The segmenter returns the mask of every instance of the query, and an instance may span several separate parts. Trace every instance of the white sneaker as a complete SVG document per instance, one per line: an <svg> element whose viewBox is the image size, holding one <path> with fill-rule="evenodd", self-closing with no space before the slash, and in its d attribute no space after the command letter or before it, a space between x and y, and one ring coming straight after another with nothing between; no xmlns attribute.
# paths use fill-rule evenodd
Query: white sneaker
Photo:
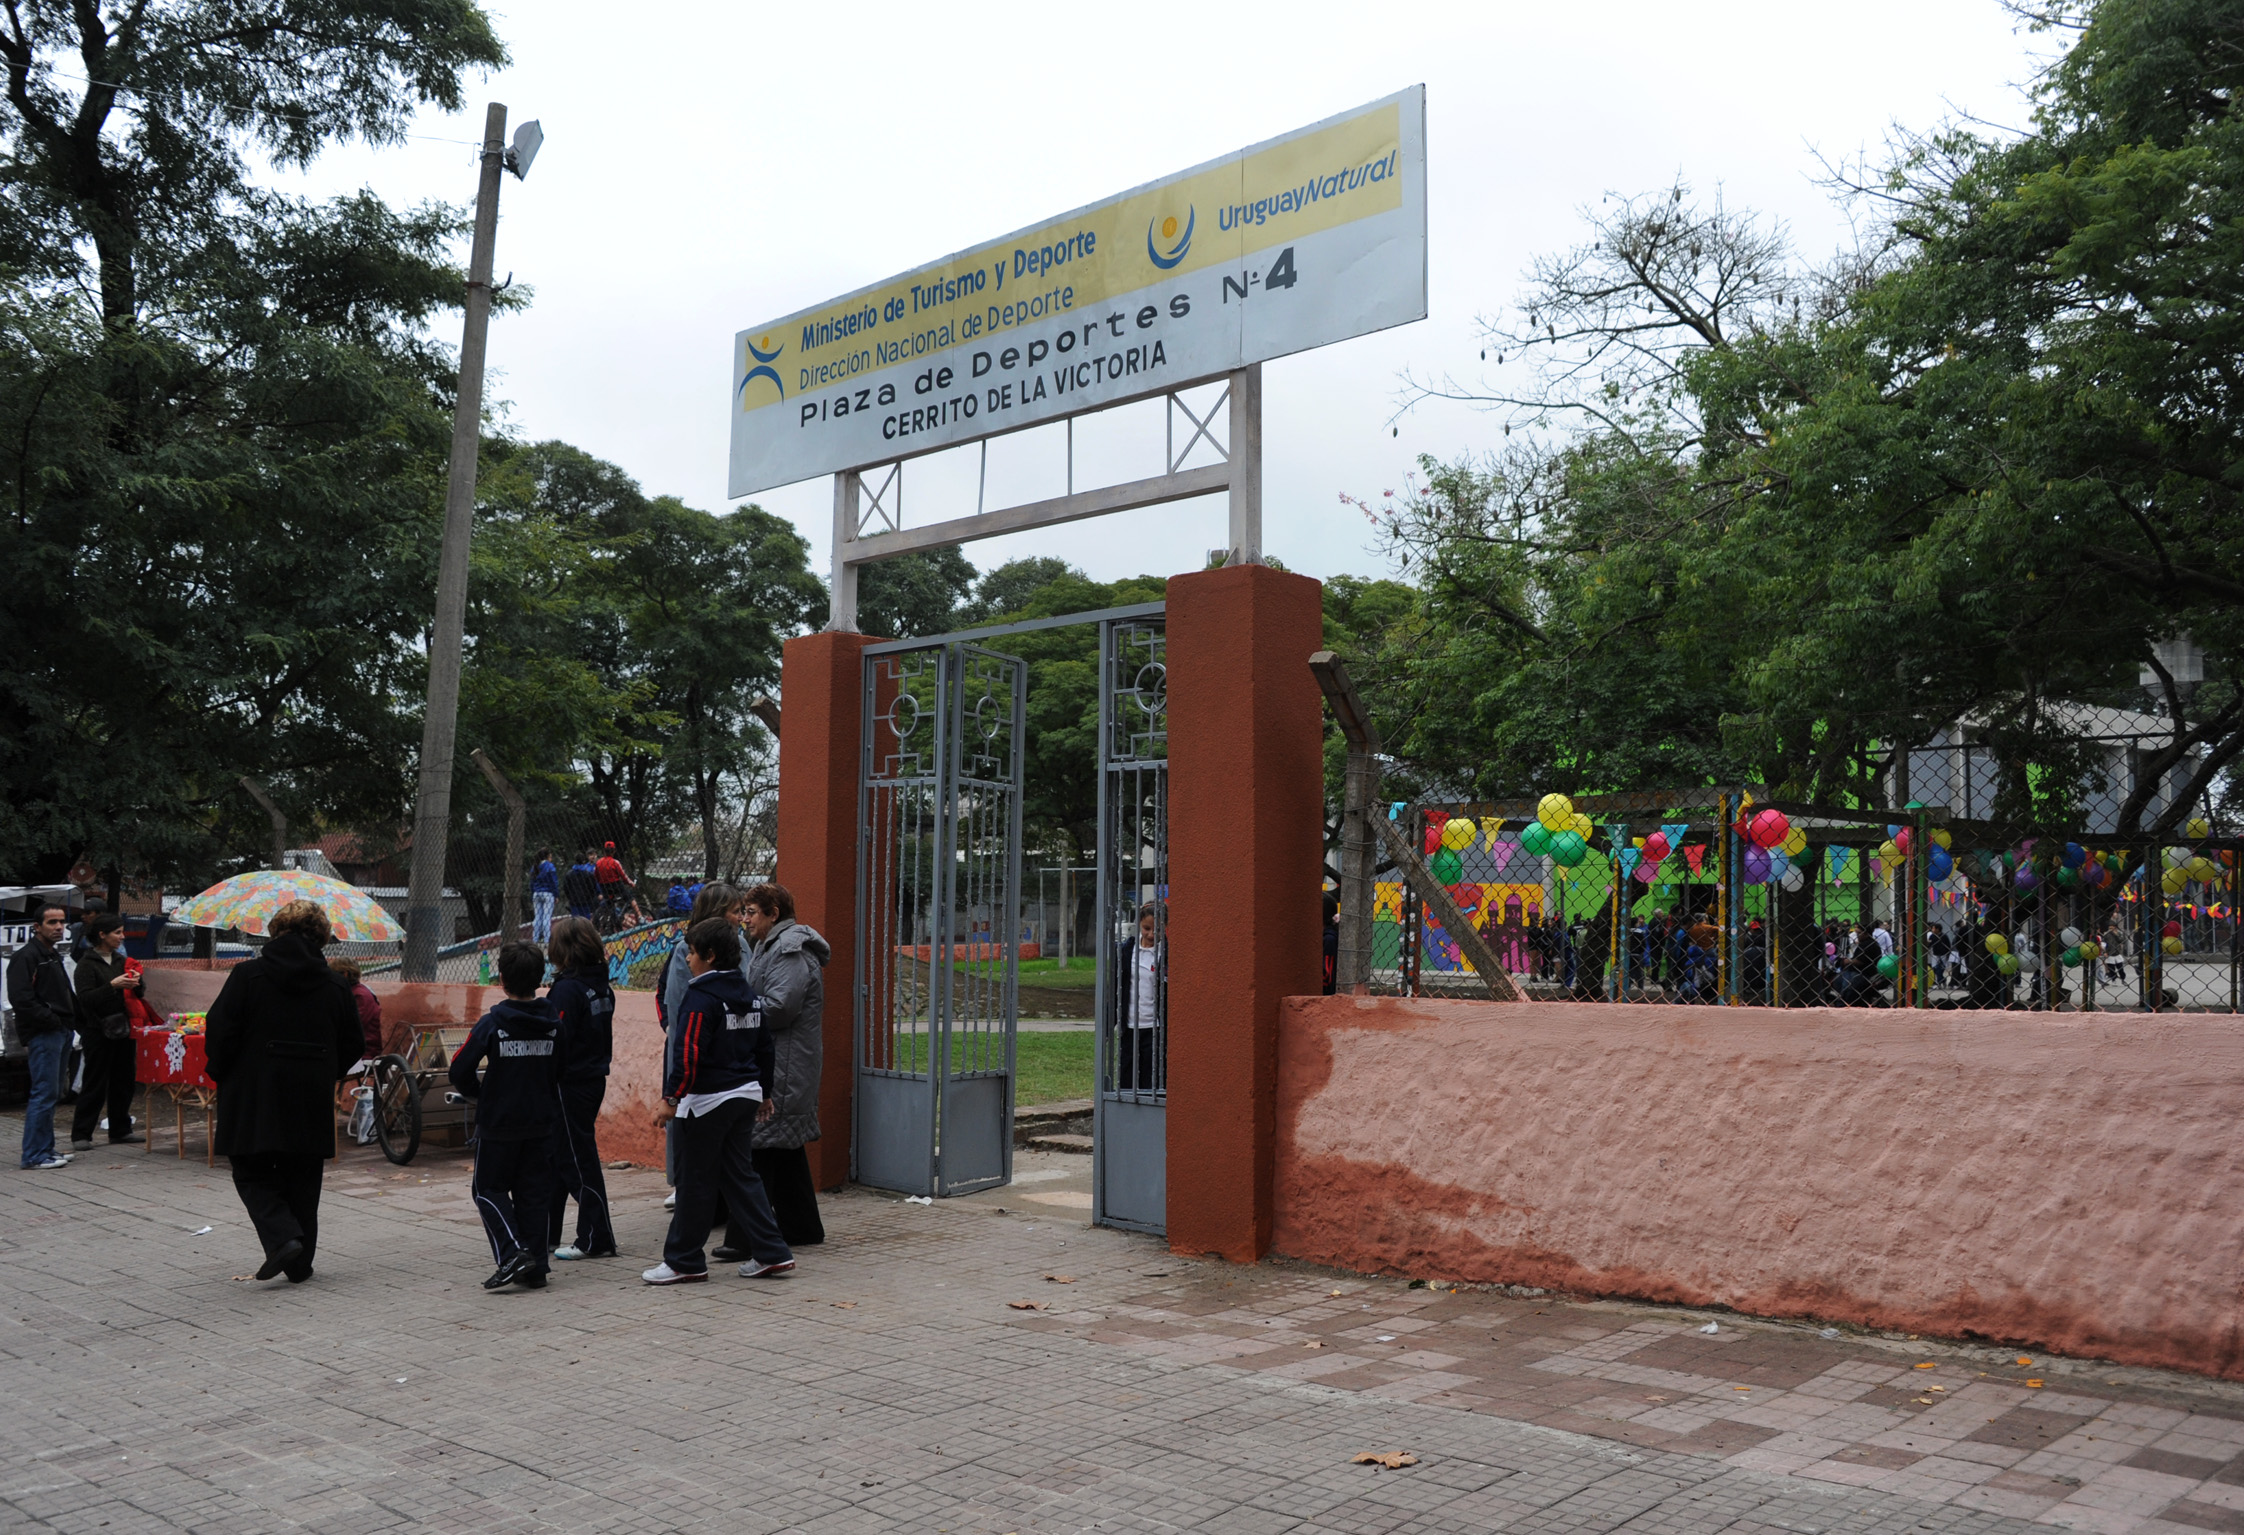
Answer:
<svg viewBox="0 0 2244 1535"><path fill-rule="evenodd" d="M642 1272L642 1280L649 1285L669 1285L687 1283L705 1282L708 1277L706 1271L695 1273L682 1273L674 1270L665 1262Z"/></svg>
<svg viewBox="0 0 2244 1535"><path fill-rule="evenodd" d="M69 1165L71 1159L67 1156L51 1154L45 1158L27 1165L27 1170L46 1170L62 1168Z"/></svg>
<svg viewBox="0 0 2244 1535"><path fill-rule="evenodd" d="M585 1258L586 1254L572 1244L559 1247L553 1250L551 1257L556 1261L568 1262L581 1260Z"/></svg>
<svg viewBox="0 0 2244 1535"><path fill-rule="evenodd" d="M663 1209L670 1211L675 1211L677 1196L675 1190L668 1194L663 1202Z"/></svg>
<svg viewBox="0 0 2244 1535"><path fill-rule="evenodd" d="M791 1274L795 1268L795 1262L791 1258L770 1264L764 1264L752 1260L742 1265L738 1272L742 1278L775 1278Z"/></svg>

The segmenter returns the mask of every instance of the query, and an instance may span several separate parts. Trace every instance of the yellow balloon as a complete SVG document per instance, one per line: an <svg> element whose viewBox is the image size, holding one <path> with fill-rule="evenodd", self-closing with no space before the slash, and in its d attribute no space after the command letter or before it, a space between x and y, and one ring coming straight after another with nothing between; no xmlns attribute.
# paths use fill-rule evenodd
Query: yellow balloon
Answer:
<svg viewBox="0 0 2244 1535"><path fill-rule="evenodd" d="M2187 867L2193 879L2202 882L2212 882L2219 878L2219 869L2210 859L2199 857L2193 859Z"/></svg>
<svg viewBox="0 0 2244 1535"><path fill-rule="evenodd" d="M1538 804L1537 819L1546 829L1555 832L1567 829L1575 813L1570 797L1554 792L1544 795Z"/></svg>
<svg viewBox="0 0 2244 1535"><path fill-rule="evenodd" d="M2211 831L2210 824L2206 819L2194 819L2188 823L2187 834L2194 839L2202 839L2208 837Z"/></svg>
<svg viewBox="0 0 2244 1535"><path fill-rule="evenodd" d="M2179 937L2167 937L2162 939L2161 946L2164 953L2168 955L2180 955L2183 951L2183 940Z"/></svg>
<svg viewBox="0 0 2244 1535"><path fill-rule="evenodd" d="M1450 819L1444 826L1441 837L1441 843L1444 848L1453 851L1462 851L1472 846L1476 840L1477 828L1472 820L1460 817Z"/></svg>
<svg viewBox="0 0 2244 1535"><path fill-rule="evenodd" d="M2186 868L2174 867L2167 870L2162 880L2163 888L2169 893L2178 893L2188 884L2189 876Z"/></svg>
<svg viewBox="0 0 2244 1535"><path fill-rule="evenodd" d="M1901 860L1903 856L1896 842L1890 839L1882 844L1879 849L1879 857L1889 866Z"/></svg>
<svg viewBox="0 0 2244 1535"><path fill-rule="evenodd" d="M2009 940L1999 933L1991 933L1986 936L1985 947L1990 954L1999 955L2007 954L2010 950Z"/></svg>
<svg viewBox="0 0 2244 1535"><path fill-rule="evenodd" d="M1942 849L1952 848L1952 836L1945 828L1933 828L1930 833L1931 840Z"/></svg>
<svg viewBox="0 0 2244 1535"><path fill-rule="evenodd" d="M1587 840L1593 836L1594 828L1592 821L1584 814L1576 813L1570 818L1569 827Z"/></svg>
<svg viewBox="0 0 2244 1535"><path fill-rule="evenodd" d="M1791 828L1781 845L1781 850L1789 857L1796 857L1807 848L1807 836L1803 830L1796 826Z"/></svg>
<svg viewBox="0 0 2244 1535"><path fill-rule="evenodd" d="M2085 960L2093 960L2100 956L2101 952L2100 944L2092 940L2087 940L2078 945L2078 951Z"/></svg>

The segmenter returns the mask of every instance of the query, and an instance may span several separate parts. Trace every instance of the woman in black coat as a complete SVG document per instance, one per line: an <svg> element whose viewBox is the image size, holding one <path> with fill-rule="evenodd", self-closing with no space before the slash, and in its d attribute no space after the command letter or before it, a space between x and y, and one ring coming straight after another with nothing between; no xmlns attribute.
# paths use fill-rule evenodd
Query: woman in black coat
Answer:
<svg viewBox="0 0 2244 1535"><path fill-rule="evenodd" d="M549 1207L548 1244L559 1261L617 1255L617 1248L596 1139L596 1127L612 1062L614 1001L602 939L592 921L572 916L554 922L548 956L557 973L546 995L560 1016L564 1066L560 1087L563 1114L554 1136L555 1195ZM578 1201L575 1241L561 1246L567 1198Z"/></svg>
<svg viewBox="0 0 2244 1535"><path fill-rule="evenodd" d="M283 1273L296 1284L311 1277L324 1161L334 1155L334 1086L360 1057L363 1041L354 998L321 953L333 933L324 911L313 902L299 901L283 906L270 923L271 936L260 955L232 969L206 1017L208 1072L217 1085L214 1151L228 1156L236 1187L267 1255L256 1276L264 1281Z"/></svg>

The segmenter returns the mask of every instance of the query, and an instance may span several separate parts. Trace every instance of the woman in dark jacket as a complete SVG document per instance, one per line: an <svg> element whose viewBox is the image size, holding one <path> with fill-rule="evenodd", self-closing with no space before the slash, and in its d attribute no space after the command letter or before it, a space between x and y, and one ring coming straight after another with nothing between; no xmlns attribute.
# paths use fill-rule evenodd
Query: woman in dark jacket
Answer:
<svg viewBox="0 0 2244 1535"><path fill-rule="evenodd" d="M332 935L328 918L316 903L298 900L282 907L270 921L270 940L260 955L232 969L206 1017L207 1071L217 1084L214 1151L228 1156L237 1190L267 1254L256 1276L264 1281L283 1273L297 1284L311 1277L324 1161L334 1155L334 1086L360 1057L363 1041L357 1010L347 985L327 964L321 951Z"/></svg>
<svg viewBox="0 0 2244 1535"><path fill-rule="evenodd" d="M617 1249L596 1140L596 1126L612 1061L614 1001L602 939L592 921L572 916L554 922L548 955L557 973L546 995L559 1015L564 1069L560 1085L563 1115L551 1148L557 1194L550 1206L548 1238L555 1259L563 1261L616 1255ZM575 1197L578 1210L575 1242L560 1246L566 1198Z"/></svg>
<svg viewBox="0 0 2244 1535"><path fill-rule="evenodd" d="M86 918L83 935L87 944L77 960L74 985L84 1069L73 1118L71 1137L74 1149L90 1149L95 1126L106 1116L110 1144L137 1143L143 1138L134 1131L130 1108L135 1089L135 1057L126 996L142 994L139 982L129 977L123 952L124 922L120 916L106 912Z"/></svg>
<svg viewBox="0 0 2244 1535"><path fill-rule="evenodd" d="M832 954L828 942L814 930L796 921L793 897L784 887L766 883L746 891L745 924L752 944L744 965L774 1047L774 1072L766 1111L752 1130L752 1161L769 1196L780 1231L790 1248L822 1244L824 1233L805 1145L820 1136L817 1112L822 1066L823 969Z"/></svg>

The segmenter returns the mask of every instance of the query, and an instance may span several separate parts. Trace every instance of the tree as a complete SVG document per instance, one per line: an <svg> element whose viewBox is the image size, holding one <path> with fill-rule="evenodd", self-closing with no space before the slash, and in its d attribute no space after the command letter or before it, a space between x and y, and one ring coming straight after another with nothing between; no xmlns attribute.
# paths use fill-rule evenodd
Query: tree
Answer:
<svg viewBox="0 0 2244 1535"><path fill-rule="evenodd" d="M1480 784L1616 788L1746 777L1840 803L1905 799L1903 748L1964 721L2001 765L1998 819L2076 825L2091 799L2120 799L2083 746L2069 705L2134 703L2137 666L2157 671L2167 728L2114 813L2119 831L2160 830L2196 812L2244 746L2235 602L2244 592L2233 371L2244 146L2234 106L2244 38L2231 8L2188 0L2108 0L2041 16L2079 37L2039 84L2033 130L2007 142L1954 130L1910 142L1880 175L1842 177L1842 193L1877 205L1869 243L1816 271L1796 264L1778 230L1675 188L1594 211L1586 244L1535 269L1518 316L1486 322L1488 347L1522 384L1475 390L1439 385L1503 412L1507 449L1465 464L1435 465L1400 509L1376 511L1390 548L1424 578L1431 637L1404 667L1415 697L1464 700L1406 739L1434 765L1460 768L1481 749ZM2208 645L2210 681L2192 699L2160 671L2154 642L2180 630ZM2165 768L2195 762L2189 794L2161 809L2150 802Z"/></svg>
<svg viewBox="0 0 2244 1535"><path fill-rule="evenodd" d="M13 588L0 627L12 664L0 682L0 860L50 878L80 850L159 873L204 873L231 848L262 846L263 816L233 785L255 771L299 820L316 806L372 812L400 801L410 760L449 413L448 362L425 328L465 291L447 250L463 225L452 209L391 210L367 192L318 206L254 186L247 156L303 165L338 137L395 140L420 105L459 106L464 72L504 62L483 12L458 0L229 5L152 2L125 7L10 5L0 26L6 105L0 112L0 475L9 499L0 548Z"/></svg>
<svg viewBox="0 0 2244 1535"><path fill-rule="evenodd" d="M963 553L953 545L934 550L901 555L863 567L859 575L859 631L892 638L916 638L942 633L961 624L961 609L973 591L976 572Z"/></svg>

